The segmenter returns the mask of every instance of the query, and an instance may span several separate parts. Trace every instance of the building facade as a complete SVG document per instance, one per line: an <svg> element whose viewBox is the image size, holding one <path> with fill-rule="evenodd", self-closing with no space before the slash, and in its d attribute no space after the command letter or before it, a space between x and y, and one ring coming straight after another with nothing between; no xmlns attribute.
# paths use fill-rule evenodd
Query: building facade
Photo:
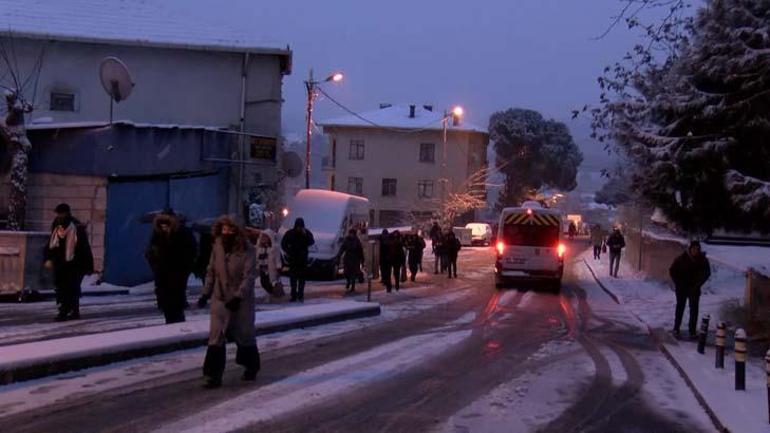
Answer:
<svg viewBox="0 0 770 433"><path fill-rule="evenodd" d="M133 284L149 280L150 273L142 255L151 227L140 218L150 212L172 207L193 222L227 213L241 213L246 203L257 202L280 190L281 174L279 167L283 76L290 73L292 54L288 46L265 42L250 35L195 20L161 2L127 2L120 0L39 0L32 2L0 0L0 49L10 58L14 73L0 74L0 85L12 90L22 87L22 97L34 107L25 120L32 149L30 153L26 229L49 231L52 208L62 201L70 203L74 215L87 225L96 258L96 266L108 283ZM134 86L128 98L114 105L113 123L109 123L110 101L100 79L100 65L106 57L116 57L128 66ZM7 151L0 160L0 228L7 208ZM8 71L7 63L0 59L0 70Z"/></svg>
<svg viewBox="0 0 770 433"><path fill-rule="evenodd" d="M110 99L100 82L100 64L106 57L116 57L127 65L135 85L130 96L114 106L113 119L137 124L160 125L205 126L256 135L260 138L244 137L237 152L220 162L238 165L233 182L239 191L233 190L229 205L235 210L242 198L249 198L275 187L280 180L277 166L280 150L282 91L282 77L291 72L292 53L288 47L266 42L252 36L191 19L181 10L169 8L160 2L136 2L127 7L125 2L116 0L43 0L30 3L0 0L0 25L4 30L0 35L0 46L10 55L19 80L25 82L23 96L35 108L26 121L31 125L107 122L110 115ZM6 88L17 88L13 74L2 75L0 84ZM6 65L0 61L0 69L7 70Z"/></svg>
<svg viewBox="0 0 770 433"><path fill-rule="evenodd" d="M457 192L471 175L487 166L488 133L484 129L436 111L430 106L383 104L379 110L363 113L359 117L348 116L321 122L329 143L329 154L324 160L324 169L327 175L329 189L367 197L371 204L370 224L377 226L391 226L407 223L423 222L434 218L440 207L445 185L447 193ZM444 119L446 119L446 145L444 145Z"/></svg>

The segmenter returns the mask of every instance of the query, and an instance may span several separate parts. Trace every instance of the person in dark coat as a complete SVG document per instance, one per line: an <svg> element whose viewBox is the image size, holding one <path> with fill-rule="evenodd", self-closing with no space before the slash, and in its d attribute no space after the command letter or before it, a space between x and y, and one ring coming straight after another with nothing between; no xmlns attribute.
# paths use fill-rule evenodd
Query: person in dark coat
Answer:
<svg viewBox="0 0 770 433"><path fill-rule="evenodd" d="M617 278L620 262L622 249L626 246L625 240L619 228L615 227L611 235L607 238L606 243L609 250L610 262L610 276Z"/></svg>
<svg viewBox="0 0 770 433"><path fill-rule="evenodd" d="M411 235L408 244L407 242L408 258L408 265L411 276L410 278L412 282L416 282L416 275L422 261L423 252L427 245L421 235Z"/></svg>
<svg viewBox="0 0 770 433"><path fill-rule="evenodd" d="M364 252L363 247L355 229L351 229L342 244L337 257L339 261L341 257L343 261L344 274L346 279L346 288L347 293L351 293L355 292L355 286L361 272L361 267L364 261Z"/></svg>
<svg viewBox="0 0 770 433"><path fill-rule="evenodd" d="M173 212L164 212L156 216L153 221L153 232L145 256L154 275L155 285L155 292L158 308L163 312L167 324L185 322L184 310L187 305L187 287L188 279L194 268L197 255L197 243L193 234L179 219Z"/></svg>
<svg viewBox="0 0 770 433"><path fill-rule="evenodd" d="M214 242L208 266L202 294L198 301L198 308L204 308L211 299L210 318L210 333L203 368L207 388L215 388L221 386L226 360L225 340L235 341L237 346L236 363L246 368L241 379L245 381L254 381L261 366L260 356L256 342L254 289L256 280L256 256L255 249L247 239L243 229L229 217L223 216L218 219L212 228Z"/></svg>
<svg viewBox="0 0 770 433"><path fill-rule="evenodd" d="M56 217L52 223L50 239L44 250L45 268L53 268L56 299L59 310L55 319L59 321L80 319L79 300L81 293L81 285L85 276L94 273L94 260L85 226L72 216L69 204L61 203L55 209Z"/></svg>
<svg viewBox="0 0 770 433"><path fill-rule="evenodd" d="M391 239L387 229L383 229L380 236L379 249L379 256L380 276L382 284L384 285L389 293L392 289L391 279L392 265L390 262L390 256L389 251Z"/></svg>
<svg viewBox="0 0 770 433"><path fill-rule="evenodd" d="M457 278L457 261L459 253L462 247L460 241L451 230L447 235L445 246L446 253L447 257L447 265L449 278Z"/></svg>
<svg viewBox="0 0 770 433"><path fill-rule="evenodd" d="M710 264L698 241L692 241L686 251L674 260L670 268L670 274L675 286L676 302L674 332L678 337L686 303L689 303L689 332L691 339L696 336L699 303L701 288L711 275Z"/></svg>
<svg viewBox="0 0 770 433"><path fill-rule="evenodd" d="M303 218L296 218L294 228L287 231L284 235L281 244L283 250L287 257L289 269L291 292L290 302L304 302L304 293L308 262L309 252L309 247L315 244L313 234L306 228Z"/></svg>
<svg viewBox="0 0 770 433"><path fill-rule="evenodd" d="M387 244L387 251L388 261L392 269L392 273L395 281L395 290L400 291L401 273L406 263L406 256L404 248L403 238L398 230L395 230L390 237L389 241ZM391 291L390 272L387 276L388 280L386 285L388 293Z"/></svg>

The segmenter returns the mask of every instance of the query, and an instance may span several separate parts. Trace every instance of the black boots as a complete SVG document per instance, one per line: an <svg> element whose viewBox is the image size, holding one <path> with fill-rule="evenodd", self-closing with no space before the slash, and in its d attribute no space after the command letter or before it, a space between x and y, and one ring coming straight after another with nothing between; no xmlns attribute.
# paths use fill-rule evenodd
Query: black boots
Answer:
<svg viewBox="0 0 770 433"><path fill-rule="evenodd" d="M203 374L206 379L205 387L210 389L222 386L222 377L225 369L226 357L226 350L224 346L208 346L203 367ZM261 366L260 354L256 345L252 346L238 346L236 354L236 363L246 368L241 380L248 381L254 381Z"/></svg>
<svg viewBox="0 0 770 433"><path fill-rule="evenodd" d="M242 377L242 380L247 381L255 381L257 373L260 369L261 365L260 355L257 346L238 346L236 354L236 363L244 367L245 371Z"/></svg>
<svg viewBox="0 0 770 433"><path fill-rule="evenodd" d="M226 354L225 346L213 346L209 345L207 349L203 367L203 374L207 380L205 387L208 388L217 388L221 386L223 373L225 368Z"/></svg>

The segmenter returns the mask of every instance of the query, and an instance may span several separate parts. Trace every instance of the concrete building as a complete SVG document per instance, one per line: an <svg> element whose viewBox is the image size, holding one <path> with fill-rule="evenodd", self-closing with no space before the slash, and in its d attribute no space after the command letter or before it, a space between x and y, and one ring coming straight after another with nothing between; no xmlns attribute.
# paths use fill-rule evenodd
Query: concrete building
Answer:
<svg viewBox="0 0 770 433"><path fill-rule="evenodd" d="M486 157L489 138L486 130L459 119L448 117L446 147L443 138L443 126L444 114L430 106L381 104L381 109L363 113L359 116L347 116L320 122L330 144L329 154L324 160L324 169L327 174L329 189L364 196L370 200L372 207L369 223L379 226L389 226L402 223L421 222L433 218L440 205L443 186L442 179L447 179L447 192L457 191L469 176L487 165Z"/></svg>
<svg viewBox="0 0 770 433"><path fill-rule="evenodd" d="M0 0L0 50L10 58L23 85L23 97L35 107L27 119L28 133L33 149L30 158L27 229L48 231L52 206L61 201L71 202L74 215L87 224L96 255L98 270L104 270L107 282L130 284L148 280L149 270L141 257L150 229L137 218L147 211L172 207L197 220L241 211L243 201L255 201L262 195L280 188L280 143L283 76L290 73L292 54L288 47L195 20L161 2L109 0L50 0L20 1ZM129 98L115 105L113 125L108 124L110 102L98 75L103 58L116 56L127 65L135 85ZM7 207L7 151L0 147L0 196L0 225ZM0 86L18 88L13 76L0 73ZM0 71L8 68L0 60Z"/></svg>

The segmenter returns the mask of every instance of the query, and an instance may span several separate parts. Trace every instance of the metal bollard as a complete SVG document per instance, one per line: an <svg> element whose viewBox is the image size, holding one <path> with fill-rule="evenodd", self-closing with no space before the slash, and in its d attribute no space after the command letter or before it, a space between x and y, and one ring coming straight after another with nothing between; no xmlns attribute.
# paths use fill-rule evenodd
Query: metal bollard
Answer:
<svg viewBox="0 0 770 433"><path fill-rule="evenodd" d="M715 367L719 369L724 369L725 346L726 336L726 325L724 322L720 322L717 326L716 335L716 356Z"/></svg>
<svg viewBox="0 0 770 433"><path fill-rule="evenodd" d="M747 338L745 331L740 327L735 334L735 390L745 390L745 367L747 352L746 342Z"/></svg>
<svg viewBox="0 0 770 433"><path fill-rule="evenodd" d="M768 411L769 421L770 419L770 350L767 351L765 359L766 363L767 382L768 398Z"/></svg>
<svg viewBox="0 0 770 433"><path fill-rule="evenodd" d="M701 354L705 354L705 347L708 330L710 319L710 315L706 314L702 319L697 348L697 352Z"/></svg>

